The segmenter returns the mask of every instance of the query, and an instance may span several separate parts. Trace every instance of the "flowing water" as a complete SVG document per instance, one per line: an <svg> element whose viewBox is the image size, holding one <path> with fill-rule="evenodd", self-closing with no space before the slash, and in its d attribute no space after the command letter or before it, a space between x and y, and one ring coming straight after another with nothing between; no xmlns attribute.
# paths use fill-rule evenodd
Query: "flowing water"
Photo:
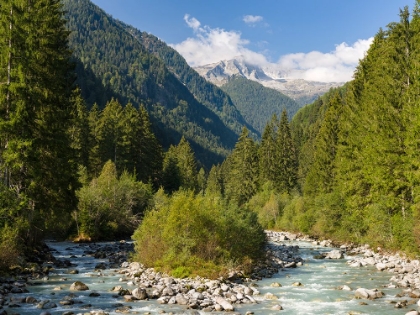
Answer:
<svg viewBox="0 0 420 315"><path fill-rule="evenodd" d="M317 260L312 258L314 254L332 250L305 242L288 242L287 245L299 245L299 255L305 260L303 266L297 268L281 271L270 278L256 282L261 295L254 297L259 304L234 305L235 311L242 314L249 312L266 315L271 314L366 314L404 314L413 309L417 309L417 305L410 305L406 308L400 309L394 308L394 302L410 298L397 298L396 294L401 293L403 289L392 289L383 287L389 283L391 274L387 272L379 272L372 268L351 268L346 263L351 257L339 260ZM125 282L120 282L121 275L117 273L115 269L106 269L102 271L94 271L97 264L101 262L109 263L106 259L97 259L83 254L88 245L78 245L71 243L47 243L52 248L56 250L54 254L59 260L68 259L77 266L78 274L68 274L68 268L62 269L55 269L50 274L48 279L41 279L28 287L29 292L18 296L34 296L38 301L49 300L56 303L58 307L47 310L51 314L61 314L71 311L75 314L80 314L88 313L93 310L103 310L110 314L121 314L116 312L116 307L127 306L131 307L129 314L159 314L165 312L181 313L187 309L176 305L161 305L152 300L148 301L125 302L123 298L110 291L114 286L120 285L125 288L134 289ZM371 289L377 288L385 293L385 297L375 300L362 300L354 298L354 290L360 287ZM41 314L43 310L36 308L36 305L21 304L16 308L5 308L8 314ZM90 291L69 291L70 284L78 280L82 281L89 286ZM71 294L75 294L76 304L69 306L60 306L59 301ZM265 293L272 293L278 298L274 300L264 300ZM338 290L338 286L348 285L353 291ZM279 304L284 308L280 311L272 311L272 307ZM274 282L279 282L282 287L275 287L269 286ZM93 291L101 294L96 297L89 296ZM300 282L303 286L293 286L295 282Z"/></svg>

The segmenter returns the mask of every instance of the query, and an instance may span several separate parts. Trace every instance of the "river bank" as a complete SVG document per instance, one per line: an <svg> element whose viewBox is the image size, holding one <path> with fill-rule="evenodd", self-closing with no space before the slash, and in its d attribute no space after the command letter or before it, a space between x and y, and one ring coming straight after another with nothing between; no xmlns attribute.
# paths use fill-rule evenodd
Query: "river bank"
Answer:
<svg viewBox="0 0 420 315"><path fill-rule="evenodd" d="M417 263L400 258L390 259L365 247L354 248L343 244L340 248L329 248L331 241L317 241L305 236L289 233L268 231L269 242L266 261L258 266L250 276L245 278L241 271L233 271L224 279L210 280L201 278L187 279L176 279L143 266L137 262L127 263L132 244L126 242L107 244L70 244L65 248L53 251L54 261L45 262L24 275L13 279L3 279L0 291L0 314L74 314L137 313L133 309L139 305L152 303L157 309L169 311L175 309L179 312L195 314L203 312L241 311L245 309L254 310L264 309L267 314L280 311L285 314L292 310L288 297L293 295L293 290L302 294L318 284L309 285L308 280L292 281L292 276L299 280L301 275L307 273L310 267L322 266L333 271L339 264L329 262L333 260L338 262L346 256L347 267L339 267L343 270L361 270L374 267L378 270L386 261L394 263L394 267L378 272L385 290L395 290L400 296L391 299L380 294L380 288L367 286L350 288L350 285L338 283L333 289L328 288L328 294L343 296L355 305L372 304L372 300L389 299L389 309L402 308L400 314L404 314L412 309L416 311L418 298L413 296L418 288L416 280ZM302 257L301 243L307 244L308 248ZM384 271L394 277L387 282ZM78 282L86 282L91 281L84 286ZM376 265L369 264L374 258ZM321 283L324 279L314 280Z"/></svg>

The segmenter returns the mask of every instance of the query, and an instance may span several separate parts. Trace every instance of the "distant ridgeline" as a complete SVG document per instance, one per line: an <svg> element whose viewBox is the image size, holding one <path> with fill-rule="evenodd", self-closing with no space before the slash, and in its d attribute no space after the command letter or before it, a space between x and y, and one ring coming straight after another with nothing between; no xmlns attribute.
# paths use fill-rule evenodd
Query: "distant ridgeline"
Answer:
<svg viewBox="0 0 420 315"><path fill-rule="evenodd" d="M142 103L149 112L155 132L165 148L172 144L177 144L183 135L189 140L200 162L207 167L222 161L233 147L245 122L240 114L223 92L209 84L202 86L210 98L217 96L216 102L211 102L203 98L196 97L167 67L163 61L150 53L135 36L128 32L121 22L116 21L88 0L63 0L70 32L70 46L77 63L78 84L82 91L82 95L91 107L96 101L101 109L112 96L124 105L130 102L137 107Z"/></svg>

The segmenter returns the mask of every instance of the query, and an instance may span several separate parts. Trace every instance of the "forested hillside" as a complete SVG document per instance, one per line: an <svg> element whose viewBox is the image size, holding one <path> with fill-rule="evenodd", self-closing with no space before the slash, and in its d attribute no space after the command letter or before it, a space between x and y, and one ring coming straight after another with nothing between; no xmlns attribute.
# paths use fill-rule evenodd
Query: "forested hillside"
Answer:
<svg viewBox="0 0 420 315"><path fill-rule="evenodd" d="M96 101L101 109L112 95L122 104L132 103L136 108L143 104L149 113L155 131L165 149L171 144L177 144L183 135L189 140L200 162L208 167L215 163L222 161L236 141L242 125L244 121L227 99L222 103L211 106L220 107L220 112L210 110L209 100L204 106L173 73L167 69L165 63L153 55L131 34L118 22L87 0L63 0L70 33L69 44L78 63L77 72L78 78L77 82L90 108ZM223 110L231 127L227 127L223 121L216 113L222 114ZM232 109L225 109L228 105Z"/></svg>
<svg viewBox="0 0 420 315"><path fill-rule="evenodd" d="M418 237L419 201L419 105L420 100L419 87L420 82L418 74L420 49L419 41L420 27L420 4L417 0L411 18L408 8L401 9L399 22L390 23L385 30L379 30L366 56L360 63L355 73L354 80L349 83L346 90L330 92L329 98L320 100L311 106L300 111L294 119L294 138L300 142L300 164L304 206L300 212L294 212L296 216L291 226L318 234L332 236L343 240L366 241L380 246L417 252L420 242Z"/></svg>
<svg viewBox="0 0 420 315"><path fill-rule="evenodd" d="M224 84L221 88L229 95L237 109L239 110L246 120L251 125L262 135L265 126L273 114L280 116L283 110L286 110L289 117L293 117L298 110L300 105L290 98L278 91L273 89L267 88L257 82L239 76L231 78L226 84Z"/></svg>
<svg viewBox="0 0 420 315"><path fill-rule="evenodd" d="M207 81L197 73L194 69L190 67L182 56L175 50L159 39L155 36L138 30L121 22L118 23L131 34L151 53L163 61L168 68L189 90L197 99L201 103L212 110L221 118L223 122L239 135L243 126L249 128L251 133L255 134L254 127L248 124L248 120L245 120L242 113L238 110L236 105L231 100L228 94L224 93L223 90L212 84Z"/></svg>

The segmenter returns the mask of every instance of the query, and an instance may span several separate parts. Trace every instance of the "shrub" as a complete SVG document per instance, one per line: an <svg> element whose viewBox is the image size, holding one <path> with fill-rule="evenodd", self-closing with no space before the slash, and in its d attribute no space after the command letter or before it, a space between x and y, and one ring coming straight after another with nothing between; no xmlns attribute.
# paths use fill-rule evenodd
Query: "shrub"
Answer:
<svg viewBox="0 0 420 315"><path fill-rule="evenodd" d="M77 233L79 238L94 240L99 240L121 238L131 235L135 229L143 212L147 207L152 197L152 190L151 186L136 181L135 177L125 172L118 179L115 164L109 161L105 165L99 177L94 179L88 184L82 187L77 193L79 199L78 210L73 213L73 217L76 221L78 230Z"/></svg>
<svg viewBox="0 0 420 315"><path fill-rule="evenodd" d="M256 214L246 209L239 208L233 204L227 204L221 197L196 195L191 191L180 191L167 198L161 191L156 194L154 207L146 213L142 223L135 232L133 236L135 243L135 252L134 259L138 260L148 266L159 267L168 272L197 274L214 277L224 272L227 264L239 265L251 259L255 260L261 257L265 241L265 234L258 222Z"/></svg>

